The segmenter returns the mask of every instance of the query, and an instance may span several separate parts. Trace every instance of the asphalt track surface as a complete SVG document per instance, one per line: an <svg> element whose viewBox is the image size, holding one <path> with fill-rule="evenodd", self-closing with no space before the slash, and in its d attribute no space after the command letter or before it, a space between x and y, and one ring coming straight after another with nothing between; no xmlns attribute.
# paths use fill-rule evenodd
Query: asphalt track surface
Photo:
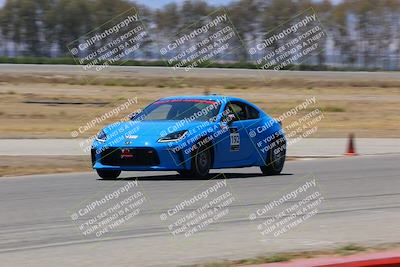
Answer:
<svg viewBox="0 0 400 267"><path fill-rule="evenodd" d="M99 180L95 173L79 173L0 178L0 265L9 267L20 266L40 267L55 266L173 266L226 259L237 259L283 251L322 249L352 243L368 245L400 241L400 155L383 155L340 158L306 160L287 162L282 175L276 176L261 176L258 168L227 169L222 172L215 170L210 180L181 179L173 172L131 172L122 174L123 179L115 181ZM172 235L165 222L160 220L160 215L201 188L224 181L224 176L235 201L229 205L229 213L192 236ZM145 192L146 200L139 214L119 227L99 238L83 236L78 227L82 221L73 222L70 215L79 208L129 183L134 183L137 178L139 187L133 189ZM286 232L276 237L270 235L262 236L256 227L263 219L249 220L249 216L268 202L277 199L313 179L317 182L315 189L324 199L318 207L318 213ZM197 202L192 207L199 207Z"/></svg>
<svg viewBox="0 0 400 267"><path fill-rule="evenodd" d="M40 155L89 155L90 151L85 146L81 147L80 143L87 144L86 139L0 139L0 155L9 156ZM348 145L348 138L303 138L300 140L294 140L288 148L287 155L297 157L323 157L340 156L344 154ZM392 154L400 154L400 138L356 138L354 142L357 152L361 155Z"/></svg>

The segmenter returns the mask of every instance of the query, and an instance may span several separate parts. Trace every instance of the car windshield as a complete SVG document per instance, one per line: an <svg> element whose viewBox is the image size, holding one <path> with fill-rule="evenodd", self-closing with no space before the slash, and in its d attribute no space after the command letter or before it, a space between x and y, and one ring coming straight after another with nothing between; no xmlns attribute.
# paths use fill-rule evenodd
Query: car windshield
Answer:
<svg viewBox="0 0 400 267"><path fill-rule="evenodd" d="M132 118L132 120L151 121L176 120L197 121L214 121L218 113L220 107L219 102L215 101L207 100L185 99L179 99L175 100L160 100L153 103L144 109L141 113L136 116Z"/></svg>

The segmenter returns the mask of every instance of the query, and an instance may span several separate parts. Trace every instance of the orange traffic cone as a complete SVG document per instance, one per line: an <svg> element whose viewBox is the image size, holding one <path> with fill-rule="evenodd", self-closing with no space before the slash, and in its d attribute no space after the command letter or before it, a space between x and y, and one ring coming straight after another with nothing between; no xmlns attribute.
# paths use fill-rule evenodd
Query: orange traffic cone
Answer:
<svg viewBox="0 0 400 267"><path fill-rule="evenodd" d="M353 139L354 139L354 135L353 134L349 134L349 139L347 151L345 154L345 155L350 156L356 156L357 154L355 150L355 147Z"/></svg>

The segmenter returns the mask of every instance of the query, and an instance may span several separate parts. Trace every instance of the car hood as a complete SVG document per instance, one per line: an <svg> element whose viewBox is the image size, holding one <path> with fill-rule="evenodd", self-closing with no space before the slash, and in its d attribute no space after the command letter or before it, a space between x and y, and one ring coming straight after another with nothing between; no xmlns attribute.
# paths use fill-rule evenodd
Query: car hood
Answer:
<svg viewBox="0 0 400 267"><path fill-rule="evenodd" d="M197 126L206 126L213 123L201 121L192 122L176 121L129 121L125 122L121 122L115 123L107 126L102 130L107 134L107 139L106 143L111 143L111 142L115 145L122 145L126 144L127 138L137 145L148 145L156 141L161 137L174 132L184 130L196 129Z"/></svg>

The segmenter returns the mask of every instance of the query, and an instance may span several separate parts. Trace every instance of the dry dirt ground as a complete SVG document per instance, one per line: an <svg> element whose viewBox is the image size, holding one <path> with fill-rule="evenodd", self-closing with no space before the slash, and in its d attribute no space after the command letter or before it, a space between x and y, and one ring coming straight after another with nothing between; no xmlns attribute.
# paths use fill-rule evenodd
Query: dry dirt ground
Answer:
<svg viewBox="0 0 400 267"><path fill-rule="evenodd" d="M106 120L77 137L85 137L95 134L103 125L111 123L159 98L174 95L197 95L209 92L245 98L261 107L268 113L277 117L311 97L316 97L316 103L283 123L288 123L318 107L324 114L324 119L318 123L318 131L311 137L346 137L351 131L359 137L400 137L400 80L383 78L365 79L341 79L340 72L335 79L320 79L315 75L304 78L286 76L282 78L266 80L247 77L229 77L223 76L206 77L202 76L189 78L142 75L126 75L122 72L117 75L92 75L88 76L72 74L61 75L57 73L8 73L0 73L0 138L70 138L73 131L125 102L129 98L137 98L138 103L131 106L116 116Z"/></svg>
<svg viewBox="0 0 400 267"><path fill-rule="evenodd" d="M58 173L67 172L82 172L91 171L91 164L89 156L40 156L30 157L28 161L21 156L0 156L0 177L7 176L16 176L36 174Z"/></svg>

